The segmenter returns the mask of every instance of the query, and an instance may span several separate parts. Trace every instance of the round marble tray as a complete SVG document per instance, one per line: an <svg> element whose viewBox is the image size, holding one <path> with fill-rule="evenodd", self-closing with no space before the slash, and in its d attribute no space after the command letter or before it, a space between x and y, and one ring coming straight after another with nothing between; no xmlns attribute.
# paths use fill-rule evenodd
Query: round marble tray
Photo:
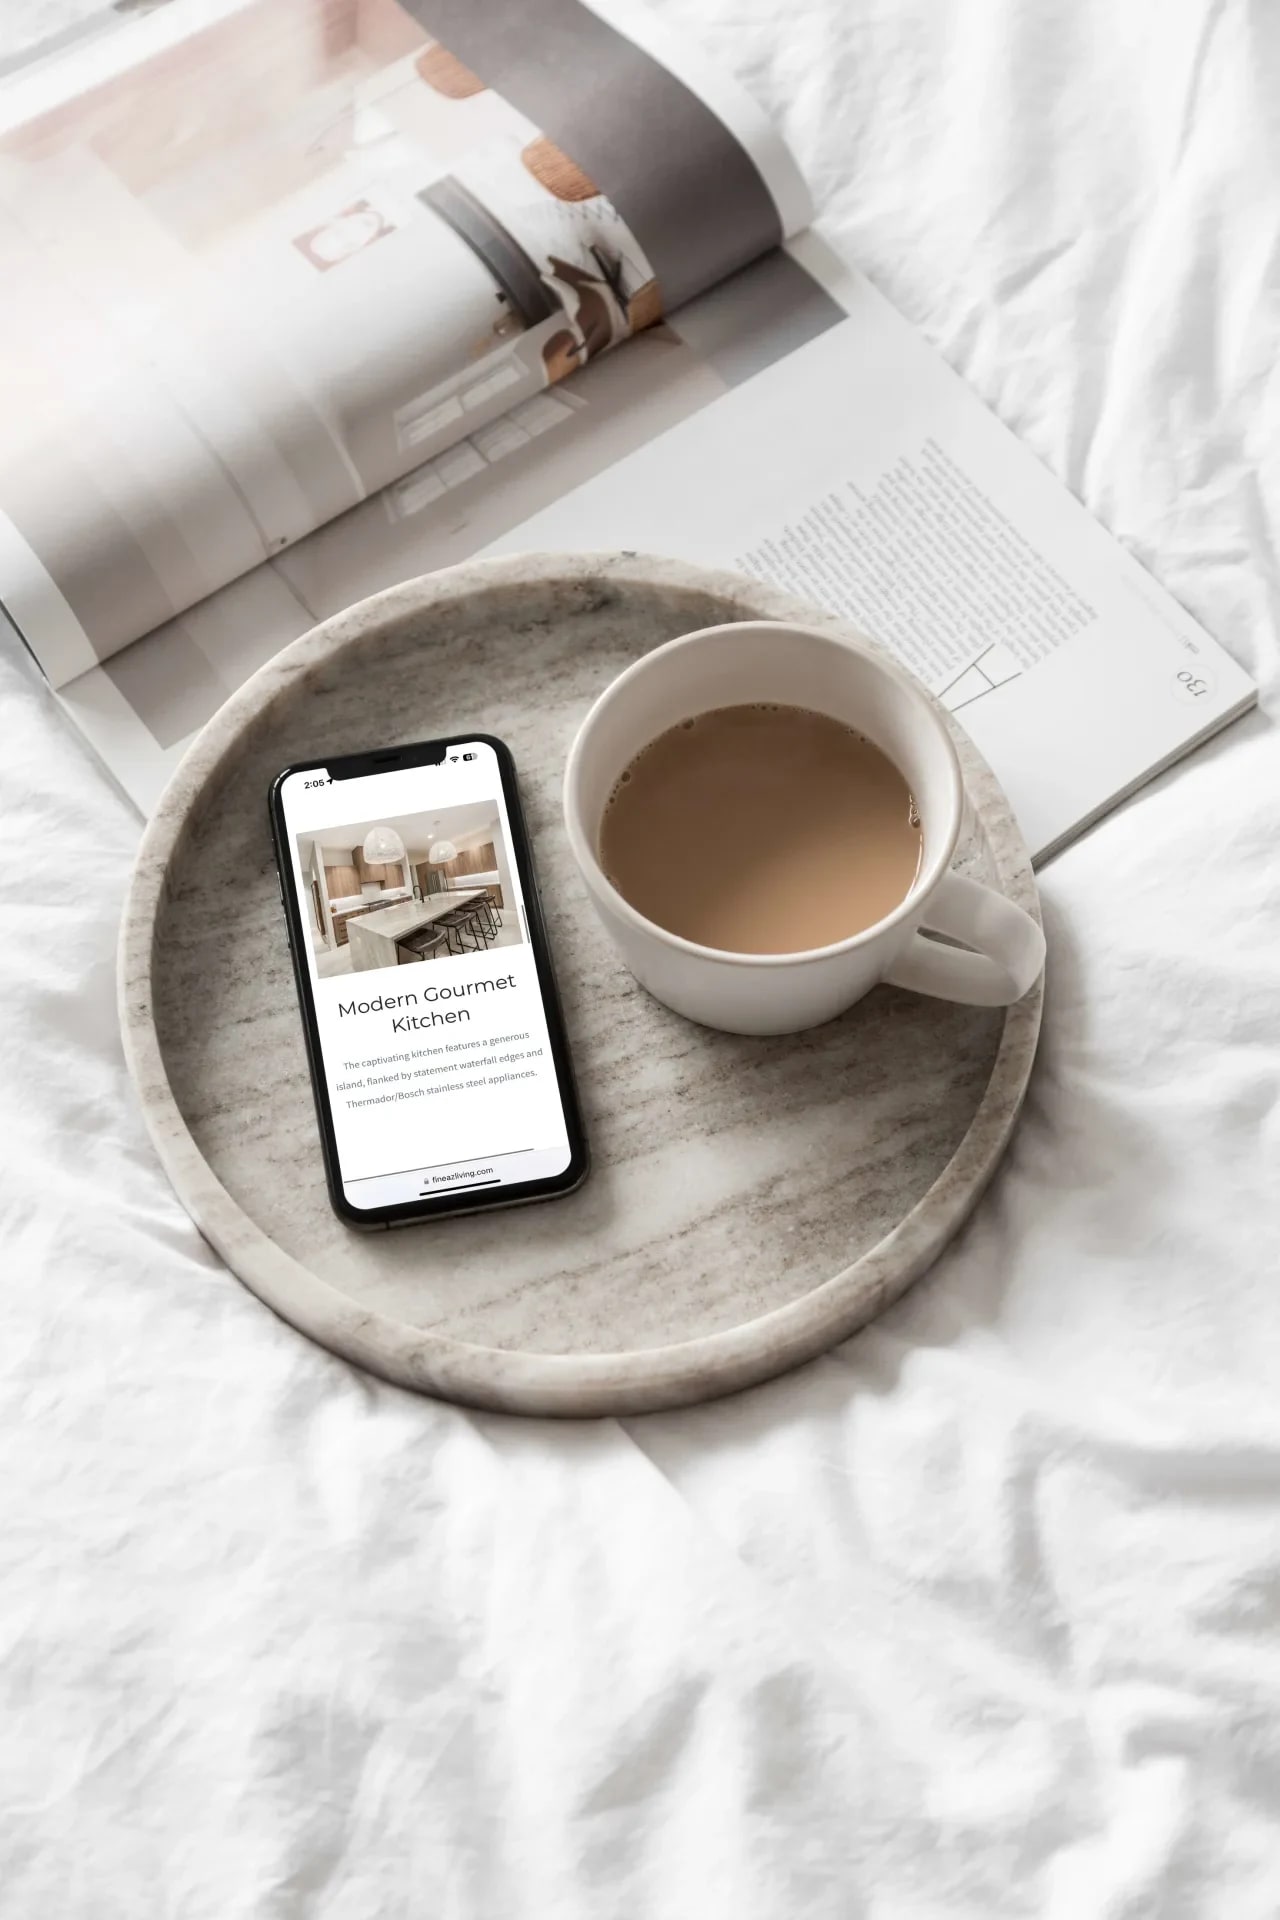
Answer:
<svg viewBox="0 0 1280 1920"><path fill-rule="evenodd" d="M226 705L189 750L143 840L122 927L121 1000L125 1046L153 1139L184 1205L239 1279L306 1336L400 1384L480 1406L536 1414L620 1414L676 1406L740 1388L791 1367L843 1339L899 1295L957 1231L995 1167L1018 1113L1039 1034L1040 989L1007 1013L954 1006L882 988L837 1022L797 1037L752 1041L695 1028L651 1001L623 969L596 923L563 841L558 790L568 742L590 701L634 657L683 631L733 619L796 617L838 632L840 623L747 579L626 554L524 557L468 564L388 591L337 616L288 648ZM593 1173L574 1197L376 1235L347 1230L327 1205L292 975L267 828L267 785L286 763L473 727L505 737L519 767L593 1154ZM959 861L1037 911L1027 851L993 775L958 731L972 818Z"/></svg>

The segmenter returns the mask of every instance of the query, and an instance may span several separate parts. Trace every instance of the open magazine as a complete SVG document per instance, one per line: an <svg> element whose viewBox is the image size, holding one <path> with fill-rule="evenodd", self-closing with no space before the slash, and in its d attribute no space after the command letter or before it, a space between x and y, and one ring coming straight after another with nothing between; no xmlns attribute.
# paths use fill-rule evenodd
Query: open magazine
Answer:
<svg viewBox="0 0 1280 1920"><path fill-rule="evenodd" d="M17 371L0 459L0 603L85 733L144 811L221 700L285 643L361 595L492 547L639 547L742 568L846 614L892 647L959 712L1006 784L1034 849L1044 853L1251 702L1252 686L1230 659L1004 430L895 312L809 233L805 187L780 141L737 84L623 0L166 0L149 11L116 13L0 83L0 271L22 294L0 302L0 357Z"/></svg>

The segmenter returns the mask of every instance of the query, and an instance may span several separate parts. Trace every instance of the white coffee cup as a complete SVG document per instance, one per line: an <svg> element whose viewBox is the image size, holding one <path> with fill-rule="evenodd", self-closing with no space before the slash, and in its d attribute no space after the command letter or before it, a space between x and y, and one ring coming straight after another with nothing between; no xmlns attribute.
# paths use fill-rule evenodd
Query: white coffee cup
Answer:
<svg viewBox="0 0 1280 1920"><path fill-rule="evenodd" d="M675 639L644 656L611 684L590 709L570 750L563 789L568 839L600 918L636 978L660 1001L693 1021L732 1032L761 1035L798 1031L828 1021L882 981L952 1001L1000 1007L1018 1000L1038 979L1046 952L1040 926L997 891L949 871L965 812L960 763L941 710L910 675L864 644L786 623L750 622L709 628ZM726 706L774 702L821 712L855 728L889 757L906 779L920 815L924 847L917 880L902 903L872 927L825 948L773 956L722 952L671 934L639 913L613 886L598 863L599 830L606 804L621 773L641 750L680 721ZM974 952L924 939L921 928L950 936Z"/></svg>

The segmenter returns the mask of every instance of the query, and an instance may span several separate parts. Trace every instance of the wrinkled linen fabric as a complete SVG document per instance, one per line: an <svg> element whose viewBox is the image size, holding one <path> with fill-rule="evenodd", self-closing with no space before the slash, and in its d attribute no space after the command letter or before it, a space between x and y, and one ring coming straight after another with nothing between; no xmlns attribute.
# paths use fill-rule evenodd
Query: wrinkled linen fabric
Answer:
<svg viewBox="0 0 1280 1920"><path fill-rule="evenodd" d="M123 1066L114 1013L114 938L139 827L21 657L0 656L4 1053L0 1204L0 1913L65 1920L542 1916L725 1920L1052 1916L1052 1920L1269 1919L1280 1909L1280 805L1277 533L1280 11L1263 0L807 0L659 0L671 28L699 35L779 119L818 196L821 231L866 269L1002 417L1260 680L1263 708L1104 822L1042 875L1051 968L1041 1051L1020 1131L970 1227L901 1305L829 1357L766 1388L685 1414L574 1426L477 1416L387 1387L307 1344L233 1281L190 1225L154 1158Z"/></svg>

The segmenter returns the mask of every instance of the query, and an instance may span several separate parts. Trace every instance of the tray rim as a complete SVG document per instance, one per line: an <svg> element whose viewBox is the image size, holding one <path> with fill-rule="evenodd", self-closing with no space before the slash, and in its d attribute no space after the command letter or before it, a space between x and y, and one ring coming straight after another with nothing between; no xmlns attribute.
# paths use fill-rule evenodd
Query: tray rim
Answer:
<svg viewBox="0 0 1280 1920"><path fill-rule="evenodd" d="M708 594L742 607L741 617L799 621L876 643L850 622L745 575L625 550L611 553L530 553L471 560L389 587L338 612L289 644L238 689L193 740L172 776L142 837L127 893L118 948L118 1001L124 1052L150 1138L184 1208L235 1276L297 1332L393 1383L494 1412L584 1417L632 1414L690 1405L759 1383L817 1356L859 1330L907 1290L961 1228L993 1175L1016 1123L1033 1063L1041 1020L1043 980L1008 1012L986 1087L956 1152L913 1207L875 1246L792 1302L714 1333L660 1346L581 1354L488 1347L412 1325L357 1303L275 1243L230 1194L196 1144L171 1087L154 1019L155 932L170 864L180 851L195 804L222 767L301 675L332 661L354 642L368 643L409 614L428 614L491 588L645 586ZM975 776L991 789L979 811L1002 807L1010 856L991 848L999 877L1039 919L1039 903L1029 856L1000 784L972 743L948 714L947 722L961 745L968 791Z"/></svg>

